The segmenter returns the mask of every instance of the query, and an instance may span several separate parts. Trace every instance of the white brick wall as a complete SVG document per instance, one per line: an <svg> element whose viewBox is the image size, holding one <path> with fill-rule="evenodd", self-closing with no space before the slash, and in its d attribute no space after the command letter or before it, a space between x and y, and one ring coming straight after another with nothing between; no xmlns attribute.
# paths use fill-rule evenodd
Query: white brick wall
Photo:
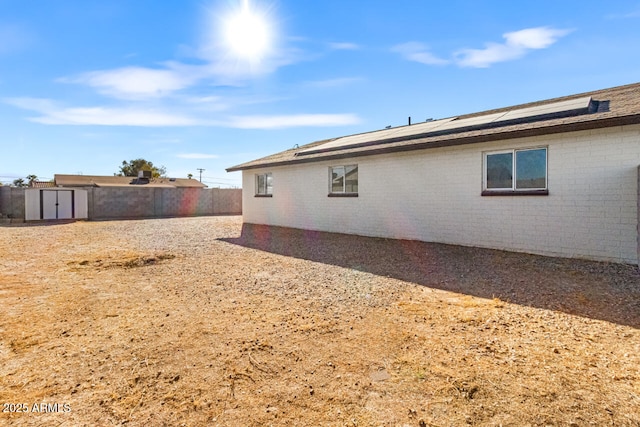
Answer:
<svg viewBox="0 0 640 427"><path fill-rule="evenodd" d="M609 129L434 149L243 171L243 216L245 222L373 236L409 239L522 251L549 255L587 258L637 264L638 184L638 167L640 163L640 125ZM508 148L534 147L548 145L548 196L481 196L483 152ZM359 198L328 198L328 167L347 164L359 164ZM273 172L273 198L254 198L255 174Z"/></svg>

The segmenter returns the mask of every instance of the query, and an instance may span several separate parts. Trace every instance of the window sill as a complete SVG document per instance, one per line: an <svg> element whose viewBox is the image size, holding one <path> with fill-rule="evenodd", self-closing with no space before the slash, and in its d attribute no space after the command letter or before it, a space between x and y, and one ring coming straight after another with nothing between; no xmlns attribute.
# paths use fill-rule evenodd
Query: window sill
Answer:
<svg viewBox="0 0 640 427"><path fill-rule="evenodd" d="M271 194L257 194L255 195L253 196L255 197L260 198L267 197L265 198L273 197L273 195Z"/></svg>
<svg viewBox="0 0 640 427"><path fill-rule="evenodd" d="M330 193L329 192L328 197L358 197L358 193Z"/></svg>
<svg viewBox="0 0 640 427"><path fill-rule="evenodd" d="M548 189L543 190L522 190L516 191L506 190L508 191L500 190L486 190L482 191L481 195L484 196L547 196L549 193Z"/></svg>

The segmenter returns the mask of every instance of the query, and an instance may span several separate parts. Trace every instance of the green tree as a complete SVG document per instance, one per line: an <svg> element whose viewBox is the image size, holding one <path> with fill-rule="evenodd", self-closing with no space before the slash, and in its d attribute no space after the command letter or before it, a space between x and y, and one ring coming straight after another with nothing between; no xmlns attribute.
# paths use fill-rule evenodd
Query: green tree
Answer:
<svg viewBox="0 0 640 427"><path fill-rule="evenodd" d="M15 187L25 187L29 184L25 183L24 179L20 178L16 179L15 179L12 184Z"/></svg>
<svg viewBox="0 0 640 427"><path fill-rule="evenodd" d="M29 174L31 175L27 175L26 179L28 180L28 186L30 186L30 188L33 184L33 182L37 180L37 176L34 174Z"/></svg>
<svg viewBox="0 0 640 427"><path fill-rule="evenodd" d="M158 167L154 166L152 162L139 158L140 159L135 159L128 162L124 160L117 175L120 176L138 176L138 172L142 170L147 171L151 171L154 178L162 177L166 176L166 168L163 166Z"/></svg>

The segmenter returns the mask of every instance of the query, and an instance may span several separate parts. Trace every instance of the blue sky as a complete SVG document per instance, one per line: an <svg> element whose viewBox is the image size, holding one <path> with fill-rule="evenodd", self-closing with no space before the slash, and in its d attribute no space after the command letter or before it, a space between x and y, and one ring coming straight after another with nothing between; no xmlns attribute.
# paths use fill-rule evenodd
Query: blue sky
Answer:
<svg viewBox="0 0 640 427"><path fill-rule="evenodd" d="M210 186L241 186L241 173L225 173L225 168L312 141L406 124L409 115L414 122L508 106L640 81L640 1L502 1L334 0L312 1L274 0L183 0L179 1L123 0L0 0L0 181L7 183L31 173L48 180L55 174L113 175L123 161L142 157L166 168L170 177L199 176L198 168L204 168L203 181ZM246 12L253 18L248 32L236 18Z"/></svg>

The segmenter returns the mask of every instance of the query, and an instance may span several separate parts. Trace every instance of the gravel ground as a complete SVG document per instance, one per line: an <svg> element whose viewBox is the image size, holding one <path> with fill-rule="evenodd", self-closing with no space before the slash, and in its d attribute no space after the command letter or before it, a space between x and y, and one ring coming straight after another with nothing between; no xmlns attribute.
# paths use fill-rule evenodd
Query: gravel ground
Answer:
<svg viewBox="0 0 640 427"><path fill-rule="evenodd" d="M640 277L635 266L553 258L466 247L371 238L270 227L242 225L240 216L188 218L0 227L0 424L15 426L63 425L200 426L326 425L330 426L585 425L640 426Z"/></svg>

